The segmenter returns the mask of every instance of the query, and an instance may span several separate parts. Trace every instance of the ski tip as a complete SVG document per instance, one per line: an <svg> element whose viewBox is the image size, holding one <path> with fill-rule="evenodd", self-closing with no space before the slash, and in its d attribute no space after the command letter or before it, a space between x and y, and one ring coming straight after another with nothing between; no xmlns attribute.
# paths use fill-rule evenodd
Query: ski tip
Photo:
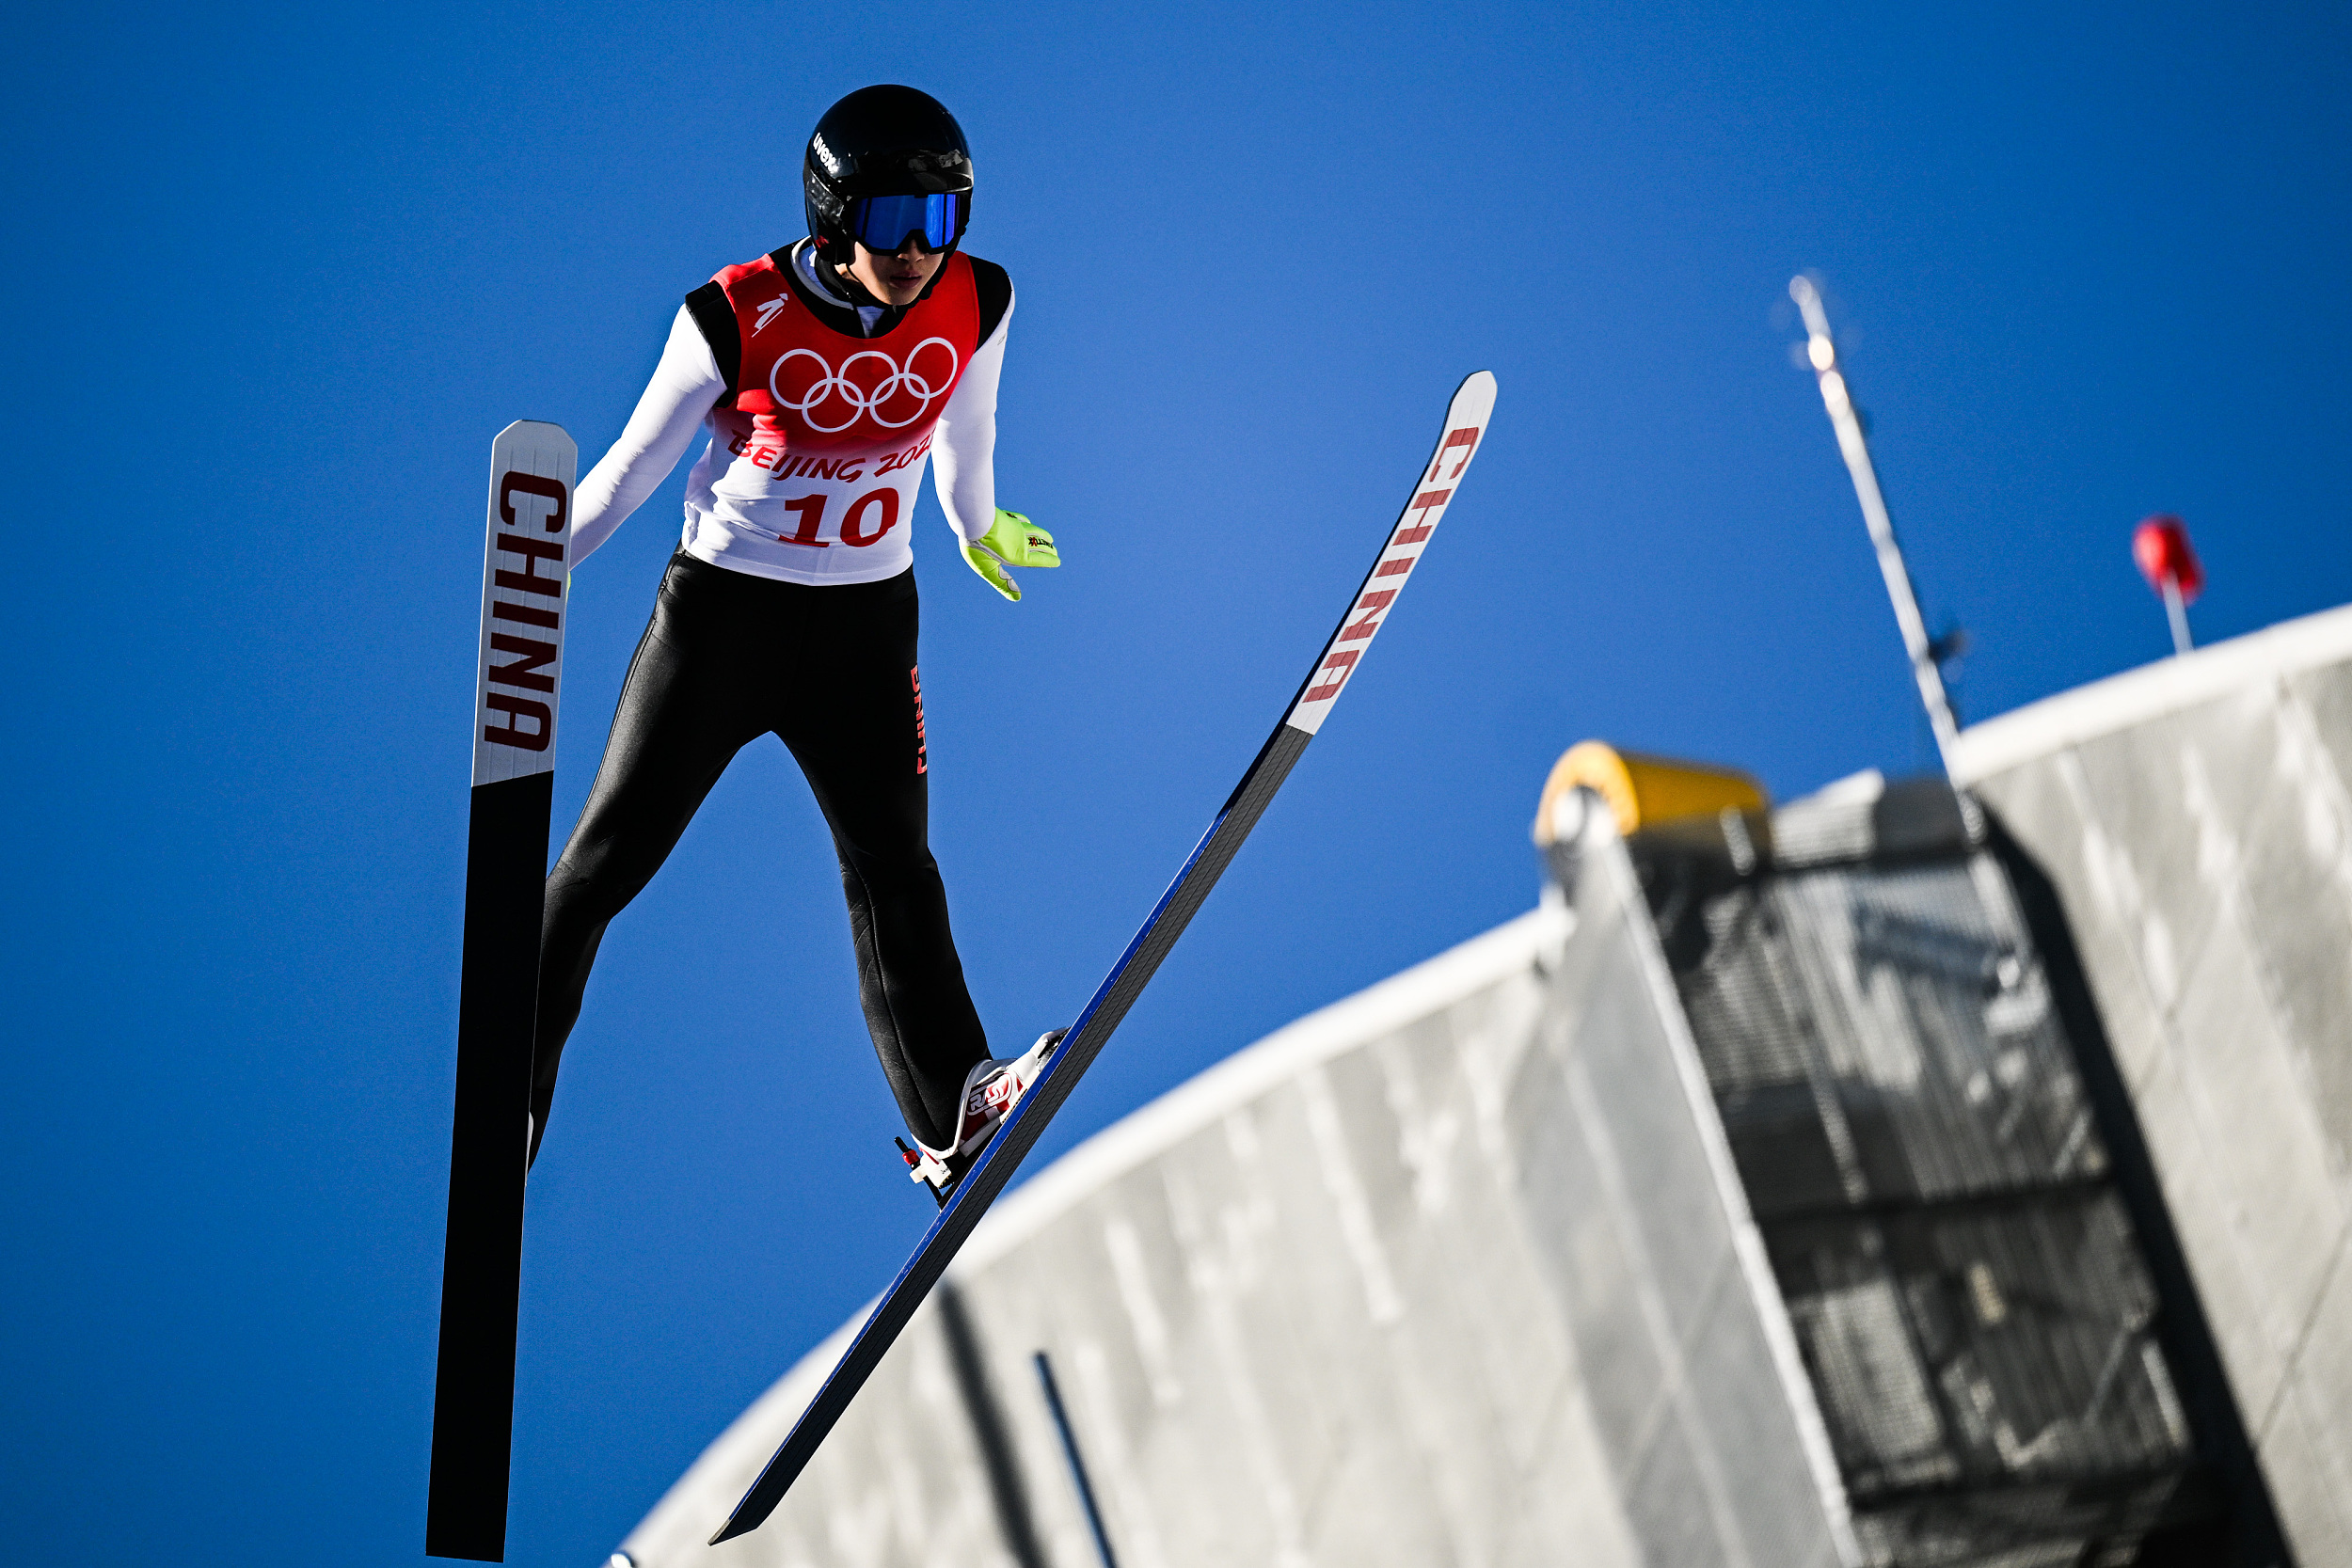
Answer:
<svg viewBox="0 0 2352 1568"><path fill-rule="evenodd" d="M1473 372L1461 383L1454 396L1449 411L1449 424L1470 422L1484 426L1497 398L1498 383L1492 372L1482 370Z"/></svg>
<svg viewBox="0 0 2352 1568"><path fill-rule="evenodd" d="M567 432L559 423L518 419L501 431L495 440L504 440L511 436L525 436L542 440L556 439L565 444L574 444Z"/></svg>

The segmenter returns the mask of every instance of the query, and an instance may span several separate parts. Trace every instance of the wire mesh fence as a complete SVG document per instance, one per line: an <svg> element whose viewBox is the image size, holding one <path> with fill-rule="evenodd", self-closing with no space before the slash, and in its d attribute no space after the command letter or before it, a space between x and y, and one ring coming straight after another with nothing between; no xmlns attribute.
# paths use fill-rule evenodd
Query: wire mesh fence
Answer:
<svg viewBox="0 0 2352 1568"><path fill-rule="evenodd" d="M1663 840L1637 855L1661 941L1750 1205L1760 1227L1867 1554L1872 1564L1999 1568L2133 1562L2147 1532L2199 1508L2194 1436L2154 1330L2162 1306L2108 1173L2109 1159L2042 962L2005 875L1990 855L1967 849L1872 859L1867 831L1835 846L1811 829L1804 853L1744 863Z"/></svg>

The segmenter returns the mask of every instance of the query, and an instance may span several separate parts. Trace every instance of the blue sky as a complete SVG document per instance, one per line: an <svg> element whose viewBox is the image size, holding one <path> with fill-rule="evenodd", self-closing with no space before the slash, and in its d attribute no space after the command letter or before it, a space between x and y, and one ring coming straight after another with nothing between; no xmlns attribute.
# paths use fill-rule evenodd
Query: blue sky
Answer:
<svg viewBox="0 0 2352 1568"><path fill-rule="evenodd" d="M925 87L961 117L981 177L969 247L1009 267L1019 291L997 453L1000 496L1057 533L1069 564L1009 607L957 562L932 500L918 520L935 838L979 1006L1004 1046L1075 1012L1263 737L1403 499L1451 388L1482 366L1502 383L1488 446L1350 697L1039 1154L1048 1157L1269 1029L1528 908L1536 883L1525 826L1549 762L1581 737L1748 766L1782 798L1865 766L1912 771L1931 757L1881 587L1784 295L1792 272L1820 269L1931 622L1971 631L1961 705L1980 718L2164 654L2169 640L2127 548L2142 514L2183 513L2210 570L2200 638L2237 634L2352 598L2345 489L2351 21L2342 7L1420 6L807 8L720 0L691 7L51 8L10 28L4 425L14 438L5 811L7 1293L0 1297L0 1487L17 1556L90 1564L391 1564L420 1560L451 1094L480 530L488 440L516 417L564 423L591 462L620 430L684 291L801 232L796 171L808 125L842 91L880 79ZM747 752L603 950L531 1195L510 1562L596 1562L729 1418L888 1277L930 1214L890 1152L891 1104L863 1033L833 857L804 788L774 745ZM676 478L577 577L556 793L559 836L577 811L678 518Z"/></svg>

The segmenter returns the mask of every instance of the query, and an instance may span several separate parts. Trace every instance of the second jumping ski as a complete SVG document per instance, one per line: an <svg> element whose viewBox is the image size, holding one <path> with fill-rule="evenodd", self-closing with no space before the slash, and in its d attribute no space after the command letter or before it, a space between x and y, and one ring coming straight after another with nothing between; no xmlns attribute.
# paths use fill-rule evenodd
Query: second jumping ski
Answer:
<svg viewBox="0 0 2352 1568"><path fill-rule="evenodd" d="M1492 373L1481 371L1468 377L1451 400L1436 451L1366 577L1289 706L1208 831L1064 1037L1041 1041L1042 1069L966 1168L952 1177L941 1211L917 1250L874 1308L786 1440L710 1543L715 1544L753 1530L768 1518L889 1348L1152 978L1322 725L1409 578L1487 429L1498 387Z"/></svg>

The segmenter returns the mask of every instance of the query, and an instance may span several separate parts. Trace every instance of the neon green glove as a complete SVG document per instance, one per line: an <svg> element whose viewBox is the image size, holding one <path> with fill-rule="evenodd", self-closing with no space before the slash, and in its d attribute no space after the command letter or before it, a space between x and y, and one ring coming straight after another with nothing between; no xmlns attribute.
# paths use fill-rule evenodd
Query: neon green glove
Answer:
<svg viewBox="0 0 2352 1568"><path fill-rule="evenodd" d="M1022 591L1003 568L1009 566L1053 568L1061 564L1052 536L1030 522L1025 515L997 509L991 528L978 540L963 545L963 555L975 571L1006 598L1018 603Z"/></svg>

